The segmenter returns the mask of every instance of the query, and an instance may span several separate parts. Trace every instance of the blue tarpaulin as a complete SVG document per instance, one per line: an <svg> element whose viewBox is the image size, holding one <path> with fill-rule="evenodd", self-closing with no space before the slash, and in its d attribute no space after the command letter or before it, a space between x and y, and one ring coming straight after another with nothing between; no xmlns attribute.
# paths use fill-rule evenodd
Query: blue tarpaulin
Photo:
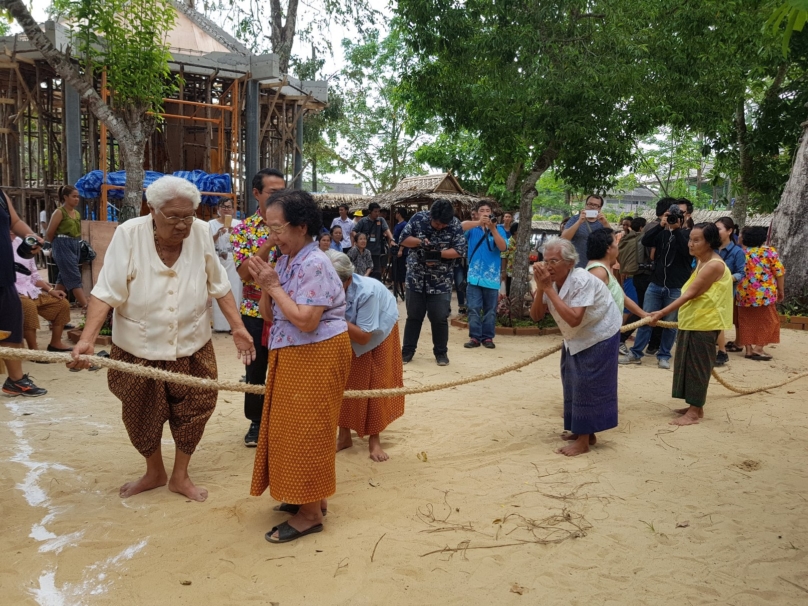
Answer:
<svg viewBox="0 0 808 606"><path fill-rule="evenodd" d="M201 192L232 193L232 187L230 174L209 174L201 170L193 171L177 171L172 175L186 179L195 185ZM80 178L75 185L82 197L87 198L97 198L101 196L101 186L103 182L103 172L99 170L94 170ZM125 186L126 171L117 171L107 174L107 185ZM144 188L163 176L163 173L152 171L145 171ZM202 196L202 203L213 206L219 204L220 196L207 196ZM119 199L123 198L124 189L110 189L108 193L108 199Z"/></svg>

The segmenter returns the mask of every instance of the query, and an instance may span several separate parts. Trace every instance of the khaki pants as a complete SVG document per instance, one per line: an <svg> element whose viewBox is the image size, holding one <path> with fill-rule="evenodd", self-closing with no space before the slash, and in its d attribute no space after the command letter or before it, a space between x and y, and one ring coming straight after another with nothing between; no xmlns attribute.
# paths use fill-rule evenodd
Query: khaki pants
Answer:
<svg viewBox="0 0 808 606"><path fill-rule="evenodd" d="M42 292L37 299L32 299L24 295L20 295L20 299L23 310L23 316L24 320L23 325L25 332L39 329L40 325L38 317L40 316L53 323L57 326L63 326L70 321L70 307L67 299L61 299Z"/></svg>

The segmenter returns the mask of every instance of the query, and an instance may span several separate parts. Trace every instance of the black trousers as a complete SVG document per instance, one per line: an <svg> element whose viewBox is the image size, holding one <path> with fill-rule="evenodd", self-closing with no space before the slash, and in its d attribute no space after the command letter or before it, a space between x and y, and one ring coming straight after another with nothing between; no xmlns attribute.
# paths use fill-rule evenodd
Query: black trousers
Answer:
<svg viewBox="0 0 808 606"><path fill-rule="evenodd" d="M242 321L253 339L256 355L255 360L245 367L246 371L246 380L247 384L262 385L266 383L268 364L268 348L261 344L264 323L264 319L242 315ZM264 395L246 393L244 399L244 416L252 422L260 424L262 416L264 400Z"/></svg>
<svg viewBox="0 0 808 606"><path fill-rule="evenodd" d="M402 351L402 355L415 354L424 318L428 316L431 324L434 355L445 355L448 350L448 337L449 333L448 320L451 298L451 293L430 295L423 292L416 292L408 288L406 294L407 319L405 325Z"/></svg>

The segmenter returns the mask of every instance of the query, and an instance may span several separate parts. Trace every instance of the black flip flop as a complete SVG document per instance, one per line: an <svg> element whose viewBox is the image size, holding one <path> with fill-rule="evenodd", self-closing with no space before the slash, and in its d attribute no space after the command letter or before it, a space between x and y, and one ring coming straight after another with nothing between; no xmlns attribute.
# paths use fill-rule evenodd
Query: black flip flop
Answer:
<svg viewBox="0 0 808 606"><path fill-rule="evenodd" d="M749 356L745 356L748 358L757 361L769 361L773 359L772 356L768 355L763 355L755 353Z"/></svg>
<svg viewBox="0 0 808 606"><path fill-rule="evenodd" d="M281 512L288 513L292 515L296 515L298 513L300 506L295 504L283 503L274 507L273 510ZM327 515L327 509L321 509L322 515L325 516Z"/></svg>
<svg viewBox="0 0 808 606"><path fill-rule="evenodd" d="M272 528L269 532L265 534L265 539L271 543L284 543L293 541L309 534L318 533L323 530L323 524L318 524L304 531L298 531L286 522L284 522L279 525ZM278 539L272 538L272 535L277 531L278 533Z"/></svg>

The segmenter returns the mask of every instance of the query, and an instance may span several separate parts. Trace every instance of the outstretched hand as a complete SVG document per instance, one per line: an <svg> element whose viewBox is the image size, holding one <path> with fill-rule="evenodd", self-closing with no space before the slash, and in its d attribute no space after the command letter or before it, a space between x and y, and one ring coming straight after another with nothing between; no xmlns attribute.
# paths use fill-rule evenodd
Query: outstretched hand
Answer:
<svg viewBox="0 0 808 606"><path fill-rule="evenodd" d="M249 332L243 326L232 330L232 336L241 362L246 365L250 364L256 359L256 351L254 345L253 339Z"/></svg>

